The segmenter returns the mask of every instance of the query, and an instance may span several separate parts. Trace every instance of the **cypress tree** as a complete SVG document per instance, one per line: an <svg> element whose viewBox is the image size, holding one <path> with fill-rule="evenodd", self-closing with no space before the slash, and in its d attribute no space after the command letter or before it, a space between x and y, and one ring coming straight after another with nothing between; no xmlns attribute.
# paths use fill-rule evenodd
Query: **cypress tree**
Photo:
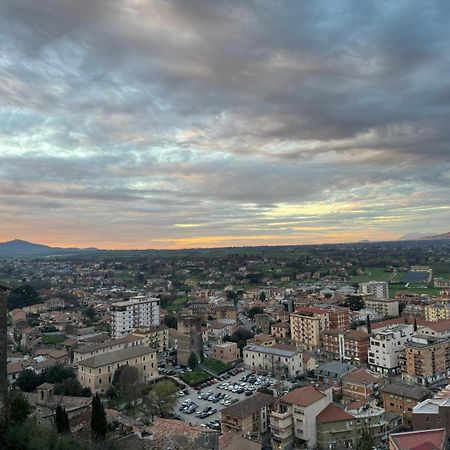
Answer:
<svg viewBox="0 0 450 450"><path fill-rule="evenodd" d="M367 333L371 334L371 324L370 317L371 316L367 315Z"/></svg>
<svg viewBox="0 0 450 450"><path fill-rule="evenodd" d="M55 423L57 431L59 434L70 432L70 426L68 416L66 411L64 407L60 405L58 405L56 409L55 419Z"/></svg>
<svg viewBox="0 0 450 450"><path fill-rule="evenodd" d="M417 325L417 321L415 317L414 320L414 332L417 332L418 328Z"/></svg>
<svg viewBox="0 0 450 450"><path fill-rule="evenodd" d="M102 402L97 392L93 397L92 406L91 424L91 428L92 432L96 438L102 439L106 436L107 428L107 424L105 411Z"/></svg>

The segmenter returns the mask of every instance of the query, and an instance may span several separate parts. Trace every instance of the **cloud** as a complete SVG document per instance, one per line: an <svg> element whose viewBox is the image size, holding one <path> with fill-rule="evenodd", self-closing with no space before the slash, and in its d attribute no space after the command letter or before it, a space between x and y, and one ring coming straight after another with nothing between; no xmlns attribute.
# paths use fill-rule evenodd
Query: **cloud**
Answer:
<svg viewBox="0 0 450 450"><path fill-rule="evenodd" d="M24 237L65 244L69 235L72 244L145 247L240 242L305 242L348 239L352 235L386 238L416 229L441 230L450 218L448 209L450 156L449 141L449 7L447 2L329 2L276 2L268 0L213 2L202 0L162 1L110 0L4 0L0 6L0 221L18 225L5 228L0 238ZM435 220L429 221L431 207Z"/></svg>

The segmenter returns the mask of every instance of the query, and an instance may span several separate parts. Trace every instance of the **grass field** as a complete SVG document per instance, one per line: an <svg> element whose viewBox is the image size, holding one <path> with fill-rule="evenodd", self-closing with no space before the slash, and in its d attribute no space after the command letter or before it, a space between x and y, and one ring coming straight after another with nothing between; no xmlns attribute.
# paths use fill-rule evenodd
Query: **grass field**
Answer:
<svg viewBox="0 0 450 450"><path fill-rule="evenodd" d="M51 344L53 345L58 344L62 342L66 339L66 337L61 335L44 335L43 334L42 339L43 344Z"/></svg>
<svg viewBox="0 0 450 450"><path fill-rule="evenodd" d="M192 386L193 386L199 383L206 381L210 378L210 375L205 372L201 370L197 370L190 372L186 372L180 375L179 378L180 378L188 384Z"/></svg>
<svg viewBox="0 0 450 450"><path fill-rule="evenodd" d="M362 275L356 275L351 278L351 283L361 283L369 281L399 281L404 274L404 272L399 272L395 274L395 276L393 272L385 272L383 268L371 267L373 268L367 268Z"/></svg>
<svg viewBox="0 0 450 450"><path fill-rule="evenodd" d="M390 284L389 289L390 298L394 298L396 293L400 291L405 291L413 293L422 294L426 294L430 296L437 295L444 289L440 288L428 287L421 285L410 286L406 288L404 283L396 283L394 284Z"/></svg>
<svg viewBox="0 0 450 450"><path fill-rule="evenodd" d="M204 361L203 365L207 367L209 370L217 375L219 375L228 370L232 367L232 366L223 362L219 360L213 359L208 359Z"/></svg>

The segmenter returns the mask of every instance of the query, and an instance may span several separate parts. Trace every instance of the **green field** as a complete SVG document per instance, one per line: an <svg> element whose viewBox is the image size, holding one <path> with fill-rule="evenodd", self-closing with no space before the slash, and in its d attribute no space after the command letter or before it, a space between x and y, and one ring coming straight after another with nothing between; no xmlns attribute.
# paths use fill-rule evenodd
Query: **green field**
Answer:
<svg viewBox="0 0 450 450"><path fill-rule="evenodd" d="M406 272L397 272L394 276L394 272L385 272L383 268L371 267L366 269L362 275L357 275L352 277L350 281L352 283L361 283L371 281L399 281Z"/></svg>
<svg viewBox="0 0 450 450"><path fill-rule="evenodd" d="M66 340L66 336L58 335L44 335L43 334L42 339L43 344L51 344L53 345L58 344Z"/></svg>
<svg viewBox="0 0 450 450"><path fill-rule="evenodd" d="M232 366L223 362L219 360L213 359L208 359L204 361L203 365L207 367L209 370L217 375L219 375L228 370L232 368Z"/></svg>
<svg viewBox="0 0 450 450"><path fill-rule="evenodd" d="M184 381L191 386L193 386L199 383L206 381L211 378L210 375L205 372L201 370L197 370L190 372L186 372L180 375L179 378L180 378Z"/></svg>
<svg viewBox="0 0 450 450"><path fill-rule="evenodd" d="M394 298L396 293L400 291L404 291L419 294L426 294L430 296L439 295L437 294L444 289L442 288L426 287L426 285L411 285L406 289L405 284L401 283L396 283L394 284L390 284L389 289L389 294L391 298Z"/></svg>

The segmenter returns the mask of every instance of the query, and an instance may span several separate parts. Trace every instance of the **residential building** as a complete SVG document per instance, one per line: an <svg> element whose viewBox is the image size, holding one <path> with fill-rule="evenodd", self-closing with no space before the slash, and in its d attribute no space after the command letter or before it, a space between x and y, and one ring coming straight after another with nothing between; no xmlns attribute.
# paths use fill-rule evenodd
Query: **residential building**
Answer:
<svg viewBox="0 0 450 450"><path fill-rule="evenodd" d="M233 334L233 333L237 328L237 324L236 320L232 319L220 319L212 322L208 322L207 326L208 334L208 338L214 341L218 342L222 342L225 336L229 336Z"/></svg>
<svg viewBox="0 0 450 450"><path fill-rule="evenodd" d="M163 324L156 326L152 326L148 328L144 329L138 329L133 332L133 336L134 336L142 340L143 345L146 345L153 348L157 350L158 353L162 353L167 351L169 347L169 328Z"/></svg>
<svg viewBox="0 0 450 450"><path fill-rule="evenodd" d="M116 302L111 305L111 322L112 336L117 339L132 333L134 329L142 329L160 325L160 299L146 296L131 297L129 301Z"/></svg>
<svg viewBox="0 0 450 450"><path fill-rule="evenodd" d="M232 342L225 342L218 344L213 344L212 346L213 358L221 361L225 363L229 363L234 361L238 359L240 355L239 349L236 343Z"/></svg>
<svg viewBox="0 0 450 450"><path fill-rule="evenodd" d="M242 400L230 406L226 407L221 410L221 426L222 432L236 432L242 435L246 435L254 433L260 434L264 433L268 430L269 420L269 415L276 401L276 397L271 395L258 392L249 398Z"/></svg>
<svg viewBox="0 0 450 450"><path fill-rule="evenodd" d="M379 378L375 376L366 369L360 368L342 376L341 380L342 386L342 394L343 398L352 400L359 401L378 395L379 391Z"/></svg>
<svg viewBox="0 0 450 450"><path fill-rule="evenodd" d="M8 386L12 386L15 382L22 371L23 370L23 366L22 362L18 361L20 362L12 362L7 364L7 372Z"/></svg>
<svg viewBox="0 0 450 450"><path fill-rule="evenodd" d="M341 381L342 377L355 369L355 366L345 363L338 361L332 361L319 366L320 367L316 368L315 373L317 377L319 382L333 387L336 393L340 393L341 389Z"/></svg>
<svg viewBox="0 0 450 450"><path fill-rule="evenodd" d="M139 337L131 335L127 335L122 338L107 341L95 344L90 344L84 345L75 349L74 352L73 359L74 363L78 363L78 362L91 357L114 351L131 347L139 346L144 344L143 339Z"/></svg>
<svg viewBox="0 0 450 450"><path fill-rule="evenodd" d="M253 370L264 370L273 375L282 375L291 377L295 377L303 373L303 361L301 353L293 346L279 344L275 344L271 347L267 347L254 345L247 345L243 350L243 361L245 366Z"/></svg>
<svg viewBox="0 0 450 450"><path fill-rule="evenodd" d="M389 298L389 283L384 281L368 281L370 282L359 283L359 294L370 296L379 299L385 299Z"/></svg>
<svg viewBox="0 0 450 450"><path fill-rule="evenodd" d="M307 349L314 349L320 347L322 343L322 333L330 328L329 313L323 309L315 307L300 307L290 316L291 332L291 339L294 344Z"/></svg>
<svg viewBox="0 0 450 450"><path fill-rule="evenodd" d="M398 374L401 370L399 357L404 348L405 343L409 341L414 332L414 325L400 324L377 331L375 335L370 338L370 344L368 358L369 367L374 371L385 374Z"/></svg>
<svg viewBox="0 0 450 450"><path fill-rule="evenodd" d="M448 339L443 339L420 334L412 335L411 341L405 343L404 351L399 359L402 371L402 377L406 382L427 385L440 381L450 376L450 347Z"/></svg>
<svg viewBox="0 0 450 450"><path fill-rule="evenodd" d="M391 433L388 440L389 450L447 450L446 439L446 431L443 427L439 429L432 429L424 431L415 431L399 433Z"/></svg>
<svg viewBox="0 0 450 450"><path fill-rule="evenodd" d="M450 279L438 278L434 278L433 282L433 286L436 288L449 288L450 286Z"/></svg>
<svg viewBox="0 0 450 450"><path fill-rule="evenodd" d="M92 392L96 392L105 393L112 381L115 372L121 365L128 365L137 368L140 382L149 381L157 376L157 359L155 350L146 346L135 346L114 351L102 354L85 359L78 362L78 372L77 376L78 380L82 386L90 388Z"/></svg>
<svg viewBox="0 0 450 450"><path fill-rule="evenodd" d="M367 363L368 351L370 339L370 334L356 330L328 330L323 333L323 346L324 352L332 358L356 363L356 364Z"/></svg>
<svg viewBox="0 0 450 450"><path fill-rule="evenodd" d="M270 328L271 335L280 341L284 341L290 337L290 324L286 322L278 322L273 324L272 324Z"/></svg>
<svg viewBox="0 0 450 450"><path fill-rule="evenodd" d="M317 446L319 450L354 448L358 448L363 428L369 431L376 445L386 439L386 426L384 416L384 409L366 403L353 407L351 406L345 410L333 404L328 405L317 417Z"/></svg>
<svg viewBox="0 0 450 450"><path fill-rule="evenodd" d="M274 345L276 343L276 339L272 336L267 334L257 334L252 338L248 340L247 341L247 345L255 345L259 346L270 347Z"/></svg>
<svg viewBox="0 0 450 450"><path fill-rule="evenodd" d="M424 306L424 316L425 320L432 322L443 320L450 320L450 303L436 303L434 304Z"/></svg>
<svg viewBox="0 0 450 450"><path fill-rule="evenodd" d="M270 427L272 439L272 448L275 450L288 450L303 445L308 449L313 449L317 441L317 433L316 418L320 412L332 403L332 389L322 391L312 386L307 386L293 390L279 399L276 407L270 414Z"/></svg>
<svg viewBox="0 0 450 450"><path fill-rule="evenodd" d="M329 325L331 330L348 330L350 327L350 309L348 308L334 305L325 308L329 314L329 320L330 324Z"/></svg>
<svg viewBox="0 0 450 450"><path fill-rule="evenodd" d="M270 332L270 317L272 317L268 314L262 313L264 314L257 314L254 316L256 329L257 330L261 333L269 334Z"/></svg>
<svg viewBox="0 0 450 450"><path fill-rule="evenodd" d="M201 318L194 316L182 316L177 322L177 329L178 333L177 344L177 360L178 364L187 365L191 353L194 353L200 362L203 358L203 347L202 324Z"/></svg>
<svg viewBox="0 0 450 450"><path fill-rule="evenodd" d="M373 310L377 313L382 317L395 317L399 316L399 304L398 300L385 298L365 298L364 301L365 308Z"/></svg>
<svg viewBox="0 0 450 450"><path fill-rule="evenodd" d="M450 385L448 385L440 391L432 398L427 399L414 406L412 413L412 425L414 430L428 430L437 427L447 429L447 438L450 430Z"/></svg>
<svg viewBox="0 0 450 450"><path fill-rule="evenodd" d="M406 426L410 425L411 423L413 408L418 404L430 396L430 391L425 387L396 382L397 383L389 383L384 385L381 390L383 402L383 406L386 412L394 413L402 415Z"/></svg>

